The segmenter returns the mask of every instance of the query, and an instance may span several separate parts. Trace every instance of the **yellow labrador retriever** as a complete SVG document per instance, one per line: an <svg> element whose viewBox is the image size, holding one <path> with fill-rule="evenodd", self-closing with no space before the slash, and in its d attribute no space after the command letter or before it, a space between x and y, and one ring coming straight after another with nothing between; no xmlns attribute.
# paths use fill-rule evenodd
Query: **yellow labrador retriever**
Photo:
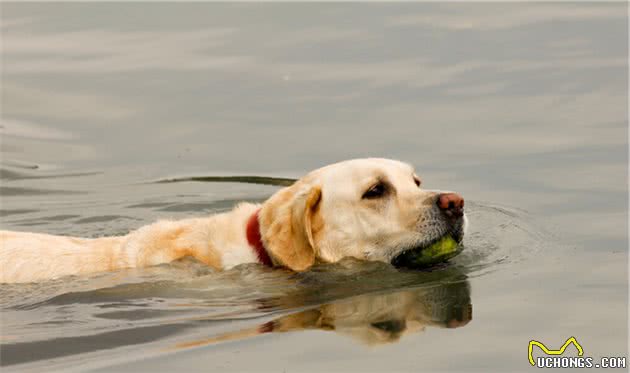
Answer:
<svg viewBox="0 0 630 373"><path fill-rule="evenodd" d="M241 203L231 211L211 216L177 221L159 221L123 236L89 239L23 232L0 231L0 282L9 283L38 281L68 275L74 275L161 264L189 256L217 269L227 269L245 263L259 262L269 266L281 266L296 271L303 271L316 263L335 262L345 257L352 257L364 260L391 262L406 251L422 249L448 234L460 242L463 238L465 223L463 198L454 193L423 190L419 179L410 165L390 159L369 158L350 160L330 165L311 172L290 186L278 191L262 204Z"/></svg>

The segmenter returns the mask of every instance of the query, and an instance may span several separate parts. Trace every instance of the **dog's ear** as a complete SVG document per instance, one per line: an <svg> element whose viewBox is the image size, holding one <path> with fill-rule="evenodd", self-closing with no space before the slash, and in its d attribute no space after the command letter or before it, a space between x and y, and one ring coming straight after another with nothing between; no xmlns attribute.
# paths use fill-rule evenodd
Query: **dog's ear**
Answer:
<svg viewBox="0 0 630 373"><path fill-rule="evenodd" d="M317 210L321 199L321 188L317 186L300 184L295 184L278 192L265 203L259 215L262 239L271 256L276 263L296 271L302 271L313 265L316 258L312 227L313 217Z"/></svg>

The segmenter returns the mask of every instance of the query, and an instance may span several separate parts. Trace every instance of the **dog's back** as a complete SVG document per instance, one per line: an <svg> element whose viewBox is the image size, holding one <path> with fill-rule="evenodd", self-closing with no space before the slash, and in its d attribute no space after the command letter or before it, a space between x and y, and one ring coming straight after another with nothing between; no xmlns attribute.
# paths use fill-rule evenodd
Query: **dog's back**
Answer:
<svg viewBox="0 0 630 373"><path fill-rule="evenodd" d="M29 282L68 275L110 270L117 267L115 251L120 248L123 237L113 237L89 239L24 232L0 231L0 257L2 261L0 265L0 282Z"/></svg>

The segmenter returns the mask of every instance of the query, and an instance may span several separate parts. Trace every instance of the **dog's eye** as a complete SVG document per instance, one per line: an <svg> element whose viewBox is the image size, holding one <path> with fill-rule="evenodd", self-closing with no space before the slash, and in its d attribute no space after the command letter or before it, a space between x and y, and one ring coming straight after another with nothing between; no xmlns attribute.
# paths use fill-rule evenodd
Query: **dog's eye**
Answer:
<svg viewBox="0 0 630 373"><path fill-rule="evenodd" d="M386 190L386 186L384 183L380 182L371 187L363 194L362 198L365 199L370 199L379 198L383 196L385 194Z"/></svg>
<svg viewBox="0 0 630 373"><path fill-rule="evenodd" d="M414 176L414 182L416 185L416 186L420 187L421 183L421 180L417 177Z"/></svg>

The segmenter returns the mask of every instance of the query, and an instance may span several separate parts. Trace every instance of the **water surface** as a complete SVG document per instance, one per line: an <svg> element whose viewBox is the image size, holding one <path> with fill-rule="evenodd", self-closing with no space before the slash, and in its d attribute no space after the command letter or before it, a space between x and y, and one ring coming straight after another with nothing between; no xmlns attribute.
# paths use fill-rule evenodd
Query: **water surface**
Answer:
<svg viewBox="0 0 630 373"><path fill-rule="evenodd" d="M190 260L146 269L0 287L2 370L195 371L522 371L530 369L526 354L528 341L534 338L557 348L570 336L577 337L589 357L627 355L628 251L627 3L436 4L78 4L1 3L2 8L1 228L90 237L122 234L158 219L198 216L229 209L240 200L262 201L291 179L330 162L369 155L400 159L415 164L426 188L455 190L465 196L471 225L462 255L447 266L424 272L398 271L385 264L348 261L297 274L249 265L219 274Z"/></svg>

